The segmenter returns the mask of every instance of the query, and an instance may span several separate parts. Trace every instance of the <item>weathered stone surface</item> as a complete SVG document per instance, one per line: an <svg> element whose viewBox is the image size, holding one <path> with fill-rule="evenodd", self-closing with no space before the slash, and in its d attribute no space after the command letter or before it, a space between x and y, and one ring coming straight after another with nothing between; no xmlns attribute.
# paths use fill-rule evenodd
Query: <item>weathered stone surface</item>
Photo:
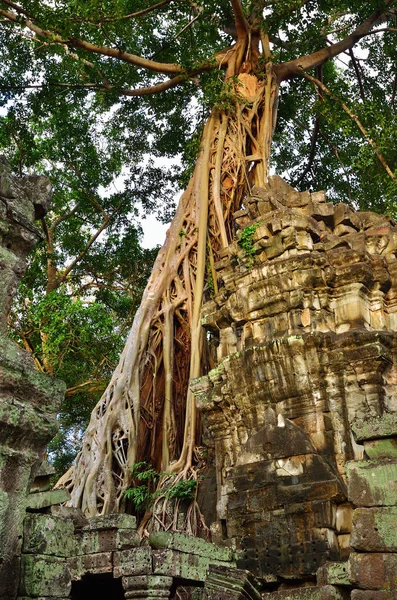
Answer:
<svg viewBox="0 0 397 600"><path fill-rule="evenodd" d="M144 599L148 600L152 598L154 599L169 598L170 591L172 584L172 578L170 577L154 575L139 575L134 577L123 577L122 581L126 599L133 598Z"/></svg>
<svg viewBox="0 0 397 600"><path fill-rule="evenodd" d="M160 550L153 550L153 573L186 579L187 580L205 581L208 568L210 564L219 565L226 564L222 561L220 561L213 557L179 552L175 550L165 549ZM228 563L228 568L235 568L235 563Z"/></svg>
<svg viewBox="0 0 397 600"><path fill-rule="evenodd" d="M365 454L369 459L373 460L377 460L388 459L397 460L397 438L387 438L383 439L378 439L374 440L364 441L364 446Z"/></svg>
<svg viewBox="0 0 397 600"><path fill-rule="evenodd" d="M21 582L20 595L35 597L47 596L50 597L68 597L71 587L71 574L67 562L62 558L58 558L50 556L36 555L23 555L21 565Z"/></svg>
<svg viewBox="0 0 397 600"><path fill-rule="evenodd" d="M397 597L397 554L375 553L370 553L360 554L352 553L349 558L350 566L350 578L353 585L362 589L375 590L382 590L392 592Z"/></svg>
<svg viewBox="0 0 397 600"><path fill-rule="evenodd" d="M371 591L360 590L352 590L351 595L351 600L395 600L396 596L394 593L389 592L375 591L371 590Z"/></svg>
<svg viewBox="0 0 397 600"><path fill-rule="evenodd" d="M149 575L153 573L152 551L150 547L146 546L147 547L133 548L135 549L121 551L114 554L114 576L117 577L135 575Z"/></svg>
<svg viewBox="0 0 397 600"><path fill-rule="evenodd" d="M26 504L27 509L37 510L62 503L70 500L70 496L69 492L65 489L57 489L55 490L48 490L48 491L31 494L30 493L27 499Z"/></svg>
<svg viewBox="0 0 397 600"><path fill-rule="evenodd" d="M397 461L385 461L359 461L348 463L348 488L349 500L356 506L393 506L396 504L397 490Z"/></svg>
<svg viewBox="0 0 397 600"><path fill-rule="evenodd" d="M352 429L354 432L358 441L369 440L380 438L395 437L397 436L397 413L384 413L384 414L365 419L358 419L352 422Z"/></svg>
<svg viewBox="0 0 397 600"><path fill-rule="evenodd" d="M354 511L352 535L351 536L351 546L359 551L368 552L397 552L397 507L361 508Z"/></svg>
<svg viewBox="0 0 397 600"><path fill-rule="evenodd" d="M42 460L46 444L56 432L57 426L55 417L65 388L64 384L36 371L33 359L28 353L21 350L6 336L7 315L18 284L26 268L26 256L40 238L40 233L34 223L35 216L44 214L50 195L49 180L43 177L17 178L12 175L6 161L0 156L0 277L1 281L0 296L0 582L0 598L15 598L17 593L22 536L27 494L32 480Z"/></svg>
<svg viewBox="0 0 397 600"><path fill-rule="evenodd" d="M333 563L327 563L320 568L317 573L317 584L320 586L330 585L341 586L351 586L350 577L350 566L348 562L335 562Z"/></svg>
<svg viewBox="0 0 397 600"><path fill-rule="evenodd" d="M108 529L127 529L136 530L136 517L134 516L122 513L114 513L116 514L102 515L104 516L93 517L89 519L87 525L83 528L86 530L91 530L96 531Z"/></svg>
<svg viewBox="0 0 397 600"><path fill-rule="evenodd" d="M83 531L76 536L77 540L77 548L76 553L80 555L97 553L134 548L140 545L141 540L135 529L109 529L107 530L88 530Z"/></svg>
<svg viewBox="0 0 397 600"><path fill-rule="evenodd" d="M262 597L277 600L347 600L350 594L347 592L330 585L319 587L306 587L293 590L288 590L277 592L267 595L266 594Z"/></svg>
<svg viewBox="0 0 397 600"><path fill-rule="evenodd" d="M24 527L23 552L29 554L54 555L52 556L65 557L71 556L75 553L76 547L76 543L74 537L74 529L72 521L68 521L48 515L38 514L30 514L25 518Z"/></svg>
<svg viewBox="0 0 397 600"><path fill-rule="evenodd" d="M260 585L249 571L237 569L231 570L225 567L221 566L210 565L207 578L205 584L202 599L207 600L260 600L262 597L259 591Z"/></svg>
<svg viewBox="0 0 397 600"><path fill-rule="evenodd" d="M397 259L397 229L394 220L371 213L356 212L349 206L326 203L324 194L301 193L270 182L266 190L255 189L238 224L241 229L253 222L252 251L248 257L236 241L224 253L216 268L220 293L202 307L203 322L214 342L218 366L190 386L202 415L207 442L215 456L217 492L205 505L215 541L233 543L242 554L237 564L263 578L282 577L304 578L314 574L323 561L346 559L350 551L352 505L395 505L397 475L394 471L397 403ZM364 457L375 458L374 469L362 461ZM350 465L348 498L346 465ZM370 482L363 476L372 468Z"/></svg>
<svg viewBox="0 0 397 600"><path fill-rule="evenodd" d="M72 557L67 560L67 563L73 580L77 580L81 579L83 575L90 574L96 574L111 573L113 568L113 552L104 552L102 553L92 554Z"/></svg>
<svg viewBox="0 0 397 600"><path fill-rule="evenodd" d="M181 534L173 532L166 532L163 531L152 533L149 538L149 542L153 549L166 549L175 550L186 553L193 554L220 561L232 561L234 557L232 551L227 548L222 548L206 541L206 540L185 534Z"/></svg>

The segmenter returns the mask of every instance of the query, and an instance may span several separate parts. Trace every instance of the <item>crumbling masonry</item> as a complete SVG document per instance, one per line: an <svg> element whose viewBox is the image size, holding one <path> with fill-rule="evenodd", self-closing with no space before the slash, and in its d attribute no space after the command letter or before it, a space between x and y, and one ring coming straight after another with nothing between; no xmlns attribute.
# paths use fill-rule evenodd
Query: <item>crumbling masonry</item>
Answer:
<svg viewBox="0 0 397 600"><path fill-rule="evenodd" d="M372 213L355 212L345 204L327 204L324 193L296 192L276 176L270 179L268 190L254 188L243 210L236 213L237 237L216 266L220 292L203 306L203 320L218 366L207 375L191 383L203 420L209 465L199 495L214 544L179 533L155 532L144 546L137 537L135 517L119 514L87 520L77 510L60 506L68 498L64 490L47 490L48 465L38 470L46 442L54 433L54 420L63 385L36 372L30 357L16 348L5 336L6 313L28 251L39 236L32 219L44 211L47 181L40 179L19 181L11 177L5 164L1 163L0 212L2 298L5 309L1 316L0 447L0 534L1 538L0 599L25 600L100 598L173 598L185 588L193 599L386 600L397 599L397 336L397 227L392 219Z"/></svg>

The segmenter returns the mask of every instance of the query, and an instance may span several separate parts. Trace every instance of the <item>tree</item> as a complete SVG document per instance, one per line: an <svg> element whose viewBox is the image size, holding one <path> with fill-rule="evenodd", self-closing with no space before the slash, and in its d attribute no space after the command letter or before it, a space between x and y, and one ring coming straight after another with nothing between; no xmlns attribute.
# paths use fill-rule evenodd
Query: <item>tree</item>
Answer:
<svg viewBox="0 0 397 600"><path fill-rule="evenodd" d="M272 139L274 162L281 171L287 168L296 185L327 185L335 199L348 196L352 202L392 209L396 198L396 152L392 139L396 128L395 1L311 1L231 0L227 2L164 0L152 5L145 0L132 4L127 1L82 3L78 0L53 3L0 1L0 13L10 52L15 52L18 36L28 37L24 52L35 58L33 75L22 68L23 57L3 80L2 90L36 89L54 104L54 89L68 97L81 99L84 91L91 111L114 107L108 122L120 124L120 119L138 136L144 122L153 131L152 152L178 153L187 141L191 154L197 137L187 125L188 103L192 97L201 96L203 118L196 123L201 132L200 151L187 187L181 198L164 245L157 258L122 355L108 387L93 411L80 454L61 482L71 489L73 503L90 515L121 510L131 479L130 465L145 460L158 470L176 473L179 479L195 479L199 422L188 382L210 367L199 317L205 286L211 281L216 294L218 285L213 265L233 237L233 213L239 209L251 185L267 186ZM112 142L125 146L132 133L112 129ZM349 61L342 69L334 61L341 57ZM379 185L385 190L379 203ZM358 45L368 56L355 52ZM279 128L275 129L279 107ZM188 153L183 157L188 167Z"/></svg>

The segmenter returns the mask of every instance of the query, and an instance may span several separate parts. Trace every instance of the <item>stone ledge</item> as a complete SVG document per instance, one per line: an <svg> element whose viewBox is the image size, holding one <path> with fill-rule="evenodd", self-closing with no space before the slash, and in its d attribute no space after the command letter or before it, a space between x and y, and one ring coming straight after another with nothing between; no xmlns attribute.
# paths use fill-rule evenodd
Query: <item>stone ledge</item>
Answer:
<svg viewBox="0 0 397 600"><path fill-rule="evenodd" d="M228 548L222 548L205 540L184 534L169 532L155 532L149 536L149 543L153 549L168 549L191 554L210 558L216 561L221 561L228 562L234 559L234 552Z"/></svg>
<svg viewBox="0 0 397 600"><path fill-rule="evenodd" d="M37 510L61 503L66 502L70 500L70 496L69 492L65 489L56 489L48 491L30 494L27 499L27 509L33 510Z"/></svg>

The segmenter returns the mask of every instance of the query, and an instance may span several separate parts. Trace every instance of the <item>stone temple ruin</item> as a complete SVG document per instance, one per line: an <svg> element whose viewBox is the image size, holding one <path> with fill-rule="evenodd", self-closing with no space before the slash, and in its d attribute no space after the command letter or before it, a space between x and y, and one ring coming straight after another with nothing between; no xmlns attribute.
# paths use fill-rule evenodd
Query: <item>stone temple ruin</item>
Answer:
<svg viewBox="0 0 397 600"><path fill-rule="evenodd" d="M354 212L348 205L327 203L324 193L298 193L277 177L270 178L268 189L253 189L244 209L236 213L237 238L216 265L220 288L217 296L204 304L202 316L215 356L216 368L191 384L203 419L208 465L200 491L200 501L214 543L175 532L154 532L145 545L141 545L133 515L119 514L85 520L79 511L62 505L69 498L66 490L48 490L49 465L41 461L46 444L55 432L55 415L64 389L62 383L36 372L31 358L6 338L6 314L24 267L25 256L39 237L33 218L44 214L48 200L48 182L43 178L14 179L3 161L0 165L1 290L3 310L0 320L0 600L192 598L196 600L339 600L384 600L397 599L397 226L391 218L368 212ZM246 245L238 243L245 231Z"/></svg>

